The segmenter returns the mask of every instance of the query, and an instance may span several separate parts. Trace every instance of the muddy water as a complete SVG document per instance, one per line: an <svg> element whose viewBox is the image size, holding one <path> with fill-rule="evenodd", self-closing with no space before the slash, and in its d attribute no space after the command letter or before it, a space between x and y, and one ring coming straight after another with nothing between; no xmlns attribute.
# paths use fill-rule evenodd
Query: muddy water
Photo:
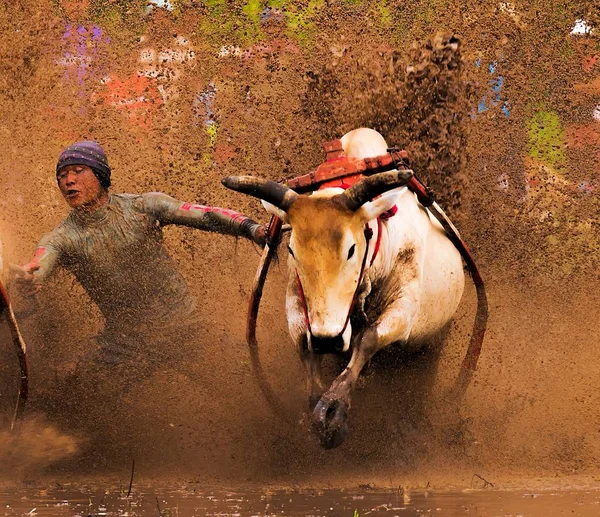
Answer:
<svg viewBox="0 0 600 517"><path fill-rule="evenodd" d="M330 490L305 490L299 491L283 490L257 491L209 489L195 483L166 488L137 487L128 495L128 487L86 487L56 486L49 490L30 489L7 492L0 491L0 515L11 516L33 515L58 517L91 516L196 516L200 517L217 516L245 517L256 516L311 516L360 517L368 515L407 516L432 515L449 516L504 517L598 516L600 509L600 490L562 491L499 491L495 490L427 491L411 492L407 490L393 491L364 490L352 491Z"/></svg>
<svg viewBox="0 0 600 517"><path fill-rule="evenodd" d="M490 326L475 381L468 394L459 430L449 429L428 390L422 360L398 361L384 355L367 368L354 398L349 439L340 450L321 451L306 424L303 369L289 343L284 312L285 266L275 265L267 283L259 326L262 359L274 387L296 425L288 426L267 408L252 376L244 340L245 309L259 253L249 243L177 228L166 229L165 242L198 300L197 353L190 358L188 371L163 371L122 397L120 412L103 416L101 402L88 403L87 421L74 428L75 414L64 403L64 377L72 360L86 353L104 322L74 279L61 273L41 292L38 310L21 320L30 351L32 391L26 419L14 433L7 430L14 405L16 364L0 327L0 478L31 479L51 468L69 471L82 483L93 470L127 469L133 458L160 474L236 483L248 479L294 486L299 480L321 486L347 486L349 478L418 481L434 476L449 484L458 484L456 472L481 472L493 480L510 474L516 486L527 487L532 477L598 476L600 452L600 337L599 240L600 44L597 34L571 34L580 19L599 27L597 1L465 2L455 0L387 1L166 1L147 11L145 1L12 0L0 3L0 228L7 262L27 263L41 237L68 213L56 187L53 169L60 149L78 139L97 138L109 153L115 192L163 191L184 200L234 207L265 223L267 219L258 202L227 191L219 185L224 175L247 173L278 179L306 173L323 159L320 143L361 125L377 128L393 143L409 149L416 170L435 188L476 255L488 286L491 305ZM474 309L472 292L467 292L438 367L437 392L452 381L467 343ZM563 492L530 500L521 493L488 492L447 496L465 501L509 501L514 515L548 499L547 513L565 500L568 514L584 496ZM461 55L450 53L435 33L454 33L461 41ZM74 389L70 394L85 406L87 393ZM102 497L93 488L77 497ZM318 483L336 476L336 484ZM16 490L12 502L26 495Z"/></svg>

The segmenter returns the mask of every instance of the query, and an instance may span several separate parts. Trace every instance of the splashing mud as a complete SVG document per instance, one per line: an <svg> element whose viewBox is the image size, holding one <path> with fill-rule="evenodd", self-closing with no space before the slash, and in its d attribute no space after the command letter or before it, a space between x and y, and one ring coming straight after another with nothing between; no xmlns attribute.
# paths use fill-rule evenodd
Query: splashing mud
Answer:
<svg viewBox="0 0 600 517"><path fill-rule="evenodd" d="M14 430L4 430L0 432L0 454L1 476L14 481L43 473L45 468L66 460L76 455L79 451L80 440L59 431L57 427L48 421L42 416L30 416L22 420Z"/></svg>
<svg viewBox="0 0 600 517"><path fill-rule="evenodd" d="M266 223L259 203L220 187L221 176L248 173L277 180L305 173L323 160L321 143L362 124L382 131L388 142L409 149L415 170L435 189L442 205L451 212L485 276L491 303L490 327L478 370L459 421L450 427L439 402L455 376L469 337L475 293L468 291L440 358L391 352L376 357L366 371L353 402L350 438L339 451L322 451L302 421L306 406L302 367L289 344L284 313L285 266L275 264L267 282L259 325L260 350L269 376L295 426L269 411L254 381L244 343L245 307L259 252L246 241L170 227L164 241L198 301L197 323L170 336L171 347L185 346L188 359L182 369L166 366L126 391L118 391L109 370L100 386L69 376L74 364L90 353L105 323L79 284L62 272L44 287L33 310L11 290L30 353L32 373L31 413L46 413L48 421L23 422L23 435L2 430L0 459L32 456L22 464L23 477L44 456L54 473L127 472L134 457L139 477L190 476L218 481L305 482L337 487L375 480L391 487L405 480L467 485L475 469L490 479L518 480L535 476L596 475L600 449L598 401L599 237L599 122L593 117L599 101L600 51L597 33L570 34L578 18L598 28L600 15L594 2L487 2L470 5L457 1L385 2L166 2L148 10L145 2L17 0L0 5L0 237L5 245L5 262L26 263L40 238L68 213L55 185L54 166L60 149L78 139L95 138L106 148L114 173L114 192L162 191L184 200L234 207ZM16 363L0 324L0 406L4 415L14 407ZM38 434L47 441L36 453ZM85 438L80 449L70 435Z"/></svg>

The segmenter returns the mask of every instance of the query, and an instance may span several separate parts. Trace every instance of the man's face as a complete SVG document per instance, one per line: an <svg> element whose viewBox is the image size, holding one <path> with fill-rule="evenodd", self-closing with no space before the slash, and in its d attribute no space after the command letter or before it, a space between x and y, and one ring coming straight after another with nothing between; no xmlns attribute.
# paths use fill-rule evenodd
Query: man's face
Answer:
<svg viewBox="0 0 600 517"><path fill-rule="evenodd" d="M95 175L90 167L76 164L67 166L61 169L57 175L58 185L63 196L71 208L75 209L94 205L106 192Z"/></svg>

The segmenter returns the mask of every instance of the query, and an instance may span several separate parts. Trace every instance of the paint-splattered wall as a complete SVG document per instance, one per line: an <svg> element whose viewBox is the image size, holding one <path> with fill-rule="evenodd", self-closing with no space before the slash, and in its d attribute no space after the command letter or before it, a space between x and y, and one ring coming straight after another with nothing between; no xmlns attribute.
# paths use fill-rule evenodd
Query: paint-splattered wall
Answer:
<svg viewBox="0 0 600 517"><path fill-rule="evenodd" d="M485 2L471 6L447 0L407 2L354 0L296 2L289 0L210 1L178 0L11 0L1 5L2 41L1 113L3 150L2 206L13 213L17 199L22 211L55 223L65 212L53 187L53 163L61 148L79 138L96 138L107 148L115 171L116 189L133 191L159 189L202 202L229 202L217 179L228 173L249 172L277 179L305 172L321 160L320 142L362 123L382 129L387 139L419 153L415 125L426 120L428 113L409 111L419 93L389 85L405 81L405 66L419 54L410 47L440 31L453 32L461 41L465 75L465 100L456 116L469 118L460 128L464 147L445 167L429 159L424 174L435 187L462 190L463 208L457 216L471 217L476 224L465 229L489 260L499 249L488 244L513 231L536 236L535 244L500 250L506 255L554 264L554 273L568 274L575 266L569 257L576 253L588 265L595 250L600 128L600 49L596 30L598 11L592 2ZM41 228L25 220L15 246L32 249ZM463 178L445 186L434 177L436 168L443 174ZM443 191L441 196L451 210L459 205L458 197ZM443 156L443 146L425 141L431 156ZM234 198L257 217L261 214L255 204Z"/></svg>

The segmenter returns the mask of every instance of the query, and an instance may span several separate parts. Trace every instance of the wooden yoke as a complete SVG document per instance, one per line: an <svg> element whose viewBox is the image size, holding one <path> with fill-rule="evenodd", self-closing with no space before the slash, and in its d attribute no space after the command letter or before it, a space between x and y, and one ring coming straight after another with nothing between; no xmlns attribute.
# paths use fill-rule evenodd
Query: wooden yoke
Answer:
<svg viewBox="0 0 600 517"><path fill-rule="evenodd" d="M337 139L323 143L326 154L326 160L315 169L307 174L286 181L288 186L300 194L312 192L321 188L340 186L346 188L363 177L396 169L407 169L409 165L407 151L394 148L388 149L388 153L377 157L361 159L347 156L343 150L341 140Z"/></svg>

